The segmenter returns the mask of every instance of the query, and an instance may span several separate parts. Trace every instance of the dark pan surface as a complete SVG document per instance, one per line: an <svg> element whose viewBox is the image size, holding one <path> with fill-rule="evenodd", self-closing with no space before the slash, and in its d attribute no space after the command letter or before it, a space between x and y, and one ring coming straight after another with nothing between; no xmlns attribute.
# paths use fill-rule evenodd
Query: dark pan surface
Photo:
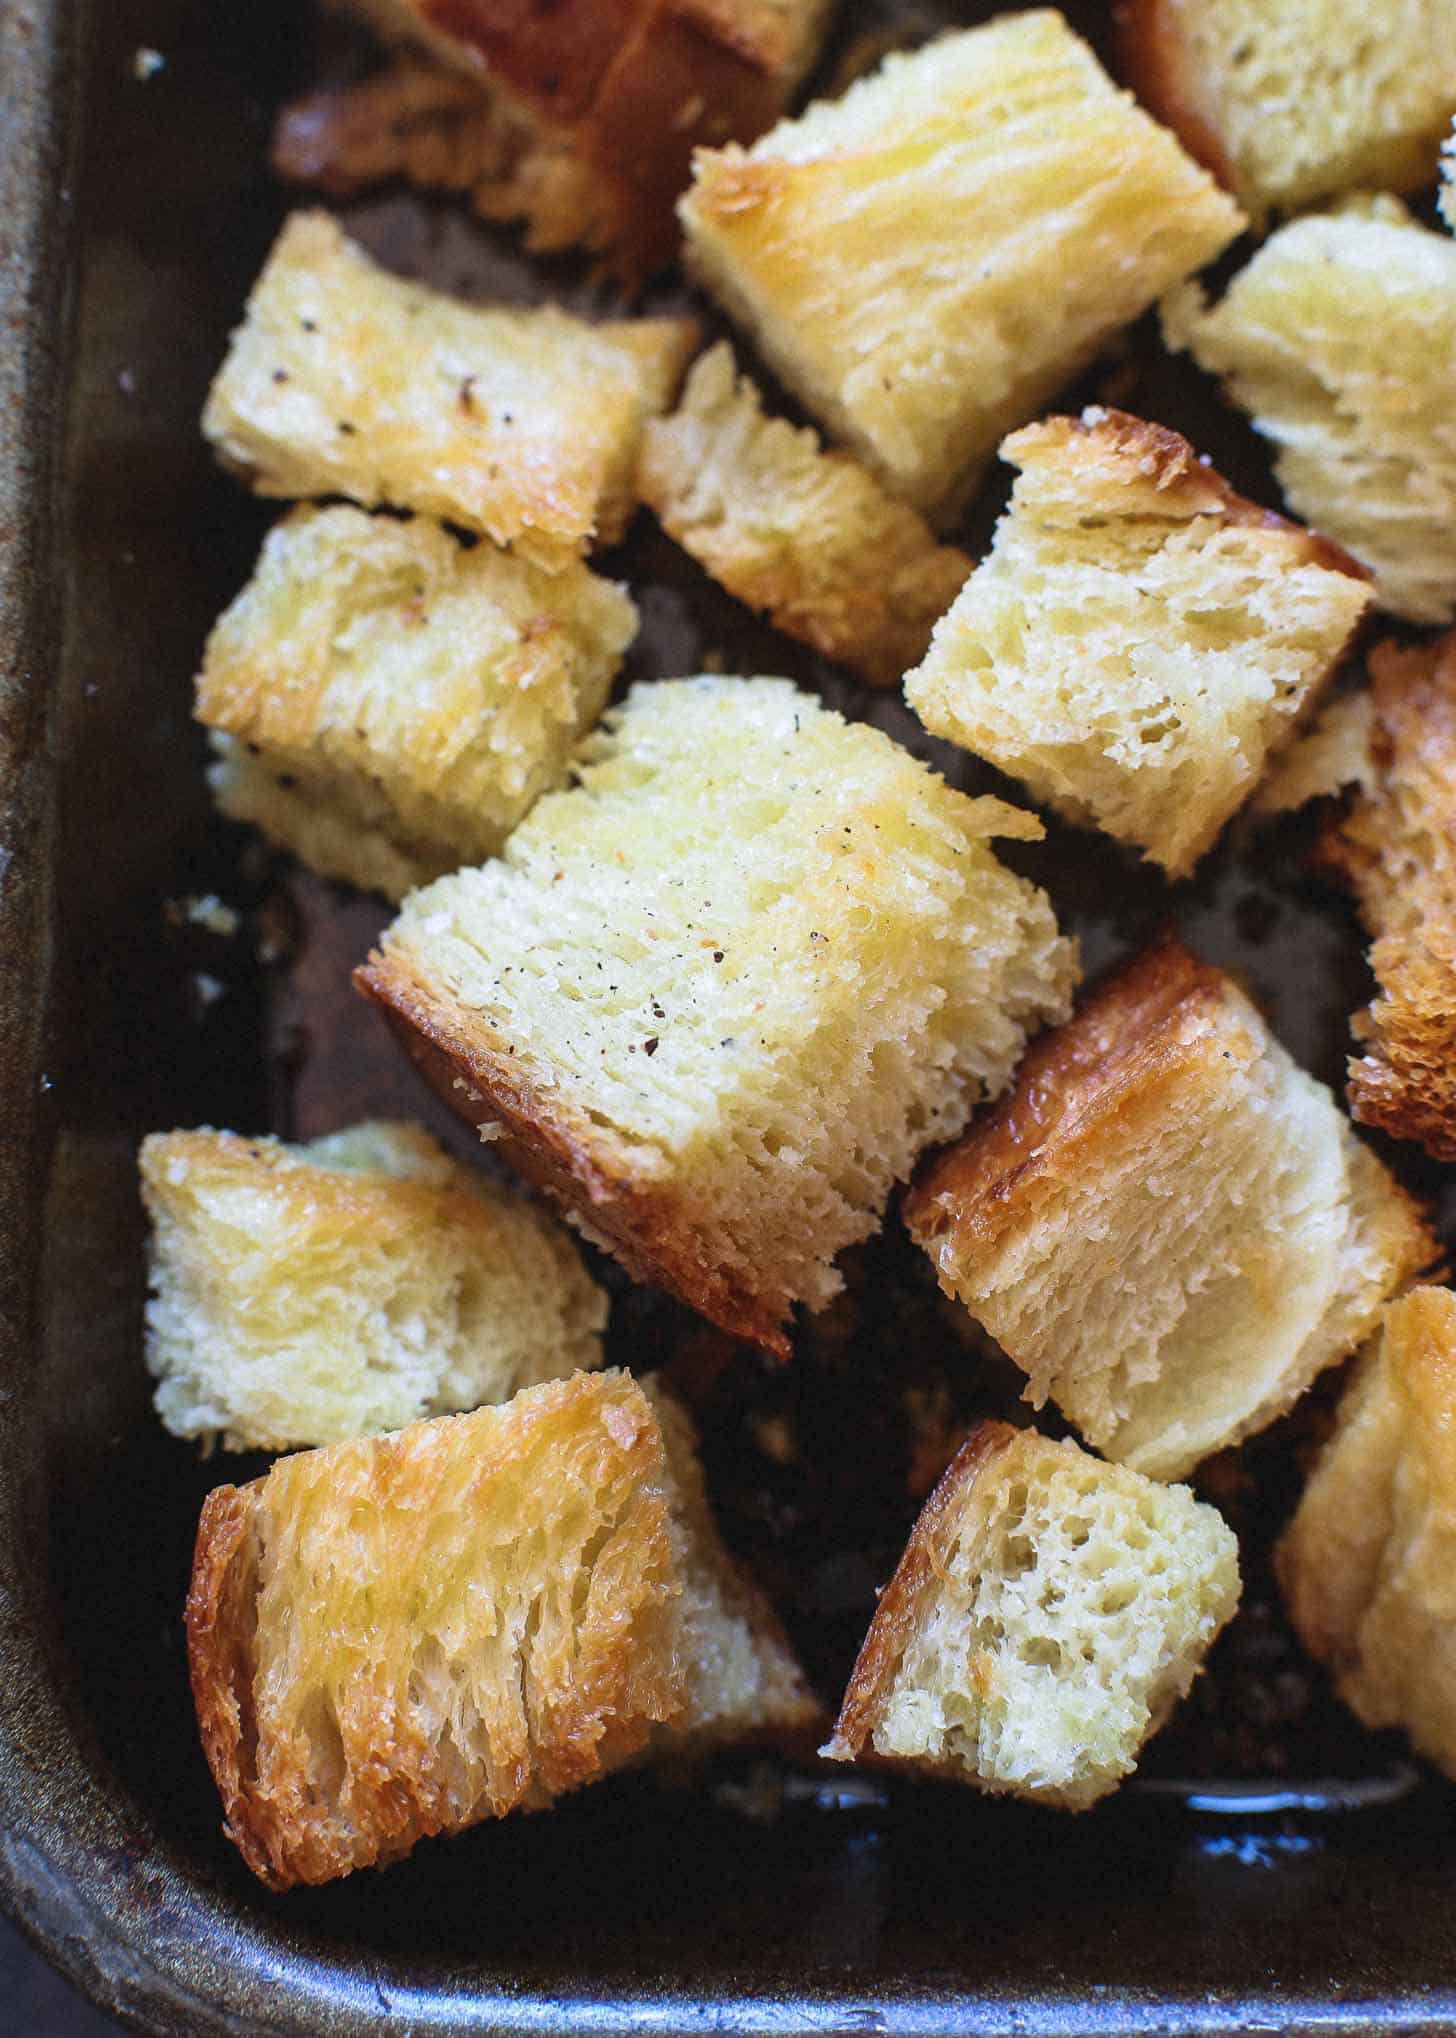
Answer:
<svg viewBox="0 0 1456 2038"><path fill-rule="evenodd" d="M1268 1592L1264 1547L1285 1512L1322 1403L1203 1481L1244 1534L1249 1601L1184 1715L1150 1754L1140 1782L1078 1821L948 1792L729 1764L700 1791L622 1779L540 1817L423 1848L403 1867L282 1900L257 1887L228 1847L190 1718L179 1615L199 1499L236 1461L201 1464L153 1419L138 1349L142 1280L132 1152L147 1128L209 1122L307 1137L369 1111L413 1111L448 1129L345 983L384 911L301 875L209 816L189 682L207 625L244 579L270 514L212 471L195 430L204 390L285 203L262 168L270 110L330 61L286 0L119 0L72 8L0 10L0 47L17 114L0 151L0 233L35 294L4 306L39 342L0 359L16 383L0 494L6 605L0 643L0 1393L0 1880L24 1926L95 1999L146 2031L356 2033L396 2030L1074 2031L1451 2026L1456 2020L1456 1796L1409 1764L1398 1741L1358 1734L1293 1652ZM664 1361L699 1405L727 1531L776 1597L831 1701L916 1508L908 1388L946 1424L1013 1401L1008 1370L969 1345L895 1226L849 1264L847 1299L801 1336L793 1365L778 1371L619 1281L613 1355L638 1367ZM1172 916L1203 953L1246 974L1292 1051L1327 1080L1340 1078L1348 1012L1370 994L1353 919L1306 875L1300 825L1226 843L1193 884L1173 892L1099 840L1061 832L1017 860L1047 884L1096 969ZM648 620L629 678L698 669L787 671L888 728L973 787L995 782L920 736L899 707L821 669L698 578L645 519L612 568L632 582ZM350 209L350 226L389 262L453 288L599 302L571 265L540 267L454 211L390 195ZM1275 501L1257 441L1145 332L1082 387L1185 429L1250 494ZM843 43L896 19L922 30L992 8L846 3ZM190 927L167 902L215 890L244 913L231 942ZM1435 1195L1439 1176L1404 1149L1392 1156L1407 1181ZM139 48L166 58L148 83L133 75ZM983 538L998 502L994 488L971 527ZM1068 9L1101 38L1104 9Z"/></svg>

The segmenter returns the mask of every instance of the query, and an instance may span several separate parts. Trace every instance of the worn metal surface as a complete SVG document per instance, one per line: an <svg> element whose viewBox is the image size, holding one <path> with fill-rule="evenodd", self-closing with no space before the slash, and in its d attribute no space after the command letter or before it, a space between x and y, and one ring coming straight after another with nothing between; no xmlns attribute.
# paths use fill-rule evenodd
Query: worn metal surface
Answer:
<svg viewBox="0 0 1456 2038"><path fill-rule="evenodd" d="M555 1811L427 1848L389 1873L279 1899L257 1888L226 1845L190 1718L179 1616L199 1498L219 1475L158 1429L138 1354L142 1282L132 1147L148 1127L209 1121L309 1135L367 1110L433 1110L345 984L383 912L261 857L208 817L189 679L206 626L244 577L268 514L211 469L195 433L204 388L284 204L261 166L270 107L311 75L298 9L282 0L121 0L0 6L0 225L8 344L0 363L0 1395L0 1878L11 1911L92 1998L149 2032L1076 2030L1449 2027L1456 2022L1456 1824L1451 1790L1403 1770L1400 1746L1358 1735L1293 1656L1265 1589L1261 1550L1290 1495L1299 1435L1273 1437L1218 1492L1245 1534L1252 1598L1184 1719L1147 1763L1148 1784L1073 1822L952 1792L773 1777L713 1795L620 1780ZM850 1264L850 1293L782 1372L736 1357L666 1304L620 1296L615 1355L673 1363L708 1423L712 1471L731 1534L770 1585L831 1698L911 1515L906 1384L947 1395L951 1415L1000 1403L1013 1383L964 1345L895 1230ZM1338 1077L1349 1010L1369 994L1353 920L1304 877L1297 828L1233 841L1176 894L1100 842L1059 832L1020 860L1048 883L1096 967L1172 913L1206 954L1246 972L1293 1051L1326 1078ZM632 676L690 670L719 652L732 670L786 670L921 746L966 783L991 781L919 737L894 702L865 695L746 618L645 527L619 559L648 621ZM455 288L591 298L569 264L539 269L450 209L389 196L351 208L351 226L385 258ZM1189 431L1249 493L1273 499L1257 442L1145 334L1087 384ZM236 942L179 926L166 901L216 889L244 911ZM992 9L846 3L846 35L912 13L922 28ZM767 1417L799 1442L797 1469L762 1452ZM1299 1785L1331 1773L1353 1787L1301 1804ZM1441 1178L1401 1154L1406 1178L1435 1191ZM166 60L139 78L138 49Z"/></svg>

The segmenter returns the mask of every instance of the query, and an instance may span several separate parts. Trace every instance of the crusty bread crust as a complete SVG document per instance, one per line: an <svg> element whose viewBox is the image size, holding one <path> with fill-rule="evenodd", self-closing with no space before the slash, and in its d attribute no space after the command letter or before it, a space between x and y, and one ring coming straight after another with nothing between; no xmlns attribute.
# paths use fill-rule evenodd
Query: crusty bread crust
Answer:
<svg viewBox="0 0 1456 2038"><path fill-rule="evenodd" d="M402 173L420 185L468 190L485 217L527 221L529 246L542 253L580 245L599 253L628 284L639 284L673 257L678 239L673 203L689 180L694 148L753 139L775 120L818 50L830 0L631 0L558 0L552 7L486 4L481 0L350 0L388 40L414 42L453 68L442 71L406 60L379 79L313 94L285 109L274 138L273 161L282 174L338 193Z"/></svg>
<svg viewBox="0 0 1456 2038"><path fill-rule="evenodd" d="M860 1761L870 1755L879 1765L925 1772L925 1763L874 1756L870 1746L876 1721L895 1680L907 1644L918 1619L923 1596L937 1575L939 1546L947 1519L965 1504L979 1475L1019 1434L1011 1424L986 1419L972 1431L942 1475L917 1518L892 1577L883 1590L847 1684L831 1740L824 1752L831 1760ZM953 1762L942 1773L959 1777L965 1772Z"/></svg>
<svg viewBox="0 0 1456 2038"><path fill-rule="evenodd" d="M475 1126L494 1125L496 1150L571 1216L588 1238L604 1243L637 1280L667 1288L727 1332L786 1359L790 1348L783 1326L794 1299L766 1280L749 1294L703 1251L700 1231L671 1185L655 1183L601 1129L522 1071L510 1044L477 1013L457 1005L446 989L417 977L399 950L375 954L354 972L354 987L380 1007L405 1052L448 1106Z"/></svg>
<svg viewBox="0 0 1456 2038"><path fill-rule="evenodd" d="M1370 783L1323 836L1323 855L1353 888L1373 943L1369 954L1380 995L1352 1021L1352 1031L1367 1051L1349 1062L1349 1102L1354 1118L1400 1138L1417 1140L1439 1161L1456 1161L1456 635L1455 631L1433 644L1405 648L1389 641L1375 648L1369 663L1373 723L1369 745Z"/></svg>
<svg viewBox="0 0 1456 2038"><path fill-rule="evenodd" d="M1201 1049L1207 1022L1224 1006L1225 978L1170 938L1145 951L1095 988L1072 1021L1041 1036L1024 1058L1013 1087L964 1140L944 1153L911 1188L902 1207L910 1232L923 1244L951 1222L969 1251L991 1248L1010 1230L1032 1220L1063 1182L1082 1179L1110 1134L1129 1121L1156 1118ZM1258 1045L1249 1039L1245 1059L1254 1060Z"/></svg>
<svg viewBox="0 0 1456 2038"><path fill-rule="evenodd" d="M1175 132L1190 154L1232 191L1236 184L1235 166L1218 131L1203 110L1198 78L1187 69L1187 49L1180 37L1168 0L1118 0L1115 10L1119 72L1150 112Z"/></svg>
<svg viewBox="0 0 1456 2038"><path fill-rule="evenodd" d="M672 1544L664 1441L648 1402L627 1375L585 1375L526 1391L507 1407L415 1425L392 1435L280 1459L264 1480L215 1490L203 1508L186 1611L190 1674L203 1745L225 1805L227 1829L255 1874L276 1890L403 1858L420 1838L548 1802L630 1759L685 1706L685 1667L676 1659L674 1605L681 1588ZM427 1603L431 1568L458 1550L467 1569L429 1619L411 1608L416 1580ZM441 1658L469 1681L468 1702L458 1720L438 1695ZM521 1509L520 1540L492 1517L505 1503ZM576 1515L557 1513L577 1494ZM476 1609L463 1620L462 1592Z"/></svg>

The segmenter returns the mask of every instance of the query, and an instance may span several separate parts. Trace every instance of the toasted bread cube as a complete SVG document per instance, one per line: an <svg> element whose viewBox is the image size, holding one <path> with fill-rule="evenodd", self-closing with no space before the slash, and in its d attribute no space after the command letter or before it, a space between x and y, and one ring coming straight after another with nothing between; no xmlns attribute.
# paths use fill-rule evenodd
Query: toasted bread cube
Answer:
<svg viewBox="0 0 1456 2038"><path fill-rule="evenodd" d="M971 560L957 548L939 545L914 509L888 496L853 456L822 450L816 433L764 415L759 395L749 378L735 379L732 349L724 342L702 357L692 370L678 410L666 419L648 421L639 476L640 493L673 538L722 585L781 629L876 685L891 686L926 652L932 626L949 606L971 570Z"/></svg>
<svg viewBox="0 0 1456 2038"><path fill-rule="evenodd" d="M928 657L906 680L906 698L928 728L995 764L1072 822L1094 825L1140 848L1174 877L1186 876L1253 788L1269 757L1312 706L1370 601L1360 570L1332 546L1241 497L1176 433L1119 412L1090 407L1081 418L1051 417L1008 438L1001 454L1021 470L992 547L935 631Z"/></svg>
<svg viewBox="0 0 1456 2038"><path fill-rule="evenodd" d="M1350 551L1373 574L1380 604L1412 622L1450 623L1456 615L1456 409L1450 397L1456 377L1456 242L1413 222L1394 199L1295 220L1274 234L1212 308L1193 290L1174 299L1164 319L1170 344L1187 347L1276 447L1275 472L1292 509Z"/></svg>
<svg viewBox="0 0 1456 2038"><path fill-rule="evenodd" d="M1350 1061L1348 1097L1354 1118L1400 1138L1417 1140L1439 1161L1456 1161L1456 636L1455 632L1432 644L1404 648L1390 641L1377 647L1370 660L1370 712L1361 721L1365 751L1358 770L1349 762L1345 775L1361 783L1349 811L1323 835L1324 856L1350 883L1371 938L1370 963L1380 988L1374 1002L1352 1020L1352 1031L1366 1052Z"/></svg>
<svg viewBox="0 0 1456 2038"><path fill-rule="evenodd" d="M494 854L540 793L564 780L571 751L601 713L638 616L626 593L573 559L552 574L485 541L467 549L430 519L400 520L341 507L297 509L270 532L252 580L212 631L198 683L196 714L218 738L212 781L223 811L255 824L318 871L399 897L416 884Z"/></svg>
<svg viewBox="0 0 1456 2038"><path fill-rule="evenodd" d="M453 1161L423 1129L407 1123L368 1122L301 1146L207 1130L152 1134L140 1147L141 1191L152 1226L145 1351L163 1423L177 1436L221 1439L228 1448L277 1450L346 1440L509 1397L522 1387L601 1365L607 1303L567 1233L545 1213Z"/></svg>
<svg viewBox="0 0 1456 2038"><path fill-rule="evenodd" d="M694 147L753 139L780 115L821 44L832 0L633 0L626 7L593 0L560 0L548 8L433 6L425 0L349 0L389 41L420 44L441 64L402 59L360 85L326 87L284 109L272 155L283 175L342 194L401 175L421 187L468 191L475 209L490 219L527 223L529 248L548 253L579 245L594 250L629 284L638 283L673 257L678 237L673 201L688 182Z"/></svg>
<svg viewBox="0 0 1456 2038"><path fill-rule="evenodd" d="M1026 1398L1039 1408L1049 1397L1101 1453L1158 1479L1182 1478L1206 1456L1263 1428L1370 1332L1386 1299L1436 1255L1418 1208L1351 1131L1327 1089L1297 1068L1233 981L1168 940L1099 985L1070 1022L1033 1047L1003 1103L934 1165L905 1202L908 1227L933 1260L943 1290L959 1299L1029 1377Z"/></svg>
<svg viewBox="0 0 1456 2038"><path fill-rule="evenodd" d="M680 205L692 267L829 432L857 453L889 490L935 518L955 513L1005 431L1024 422L1091 360L1106 338L1231 241L1244 223L1236 207L1168 134L1112 85L1091 53L1052 9L1005 17L894 56L843 95L778 126L751 148L699 153L694 184Z"/></svg>
<svg viewBox="0 0 1456 2038"><path fill-rule="evenodd" d="M801 1730L818 1712L767 1606L727 1558L706 1505L686 1417L663 1415L627 1375L615 1372L528 1387L509 1403L283 1459L252 1485L215 1489L202 1511L187 1610L189 1656L199 1727L233 1839L252 1870L274 1889L324 1881L405 1856L419 1839L547 1803L647 1752L691 1752L747 1732Z"/></svg>
<svg viewBox="0 0 1456 2038"><path fill-rule="evenodd" d="M1240 1586L1236 1539L1217 1513L1183 1486L1166 1486L1030 1431L987 1421L963 1445L922 1511L861 1648L826 1757L844 1762L867 1758L1072 1811L1083 1811L1117 1787L1198 1674L1208 1649L1237 1606Z"/></svg>
<svg viewBox="0 0 1456 2038"><path fill-rule="evenodd" d="M989 839L1040 834L1039 823L996 800L968 801L877 730L843 720L785 681L704 678L639 686L579 753L580 785L542 799L495 862L415 892L355 982L382 1007L440 1094L466 1117L495 1123L505 1155L542 1183L639 1278L659 1282L732 1333L784 1351L783 1323L796 1300L820 1308L837 1290L836 1253L875 1230L889 1192L925 1145L959 1132L976 1103L1005 1084L1031 1029L1066 1010L1076 964L1043 893L999 864Z"/></svg>
<svg viewBox="0 0 1456 2038"><path fill-rule="evenodd" d="M559 569L572 554L620 538L634 504L633 481L644 417L669 405L698 334L692 320L641 320L591 326L550 306L529 310L462 303L381 270L322 212L292 214L280 233L209 394L202 428L221 458L265 497L345 496L369 508L382 503L432 514L515 547L548 569Z"/></svg>
<svg viewBox="0 0 1456 2038"><path fill-rule="evenodd" d="M1415 190L1433 181L1440 138L1456 110L1456 0L1399 0L1373 14L1364 0L1299 0L1273 7L1260 0L1123 0L1118 12L1124 73L1153 113L1176 131L1192 154L1216 173L1251 214L1300 207L1356 189Z"/></svg>
<svg viewBox="0 0 1456 2038"><path fill-rule="evenodd" d="M1420 1287L1390 1305L1378 1334L1357 1363L1339 1406L1333 1434L1317 1462L1276 1556L1276 1567L1293 1625L1305 1648L1329 1669L1342 1700L1371 1728L1402 1727L1422 1754L1456 1777L1456 1419L1456 1297L1446 1288Z"/></svg>

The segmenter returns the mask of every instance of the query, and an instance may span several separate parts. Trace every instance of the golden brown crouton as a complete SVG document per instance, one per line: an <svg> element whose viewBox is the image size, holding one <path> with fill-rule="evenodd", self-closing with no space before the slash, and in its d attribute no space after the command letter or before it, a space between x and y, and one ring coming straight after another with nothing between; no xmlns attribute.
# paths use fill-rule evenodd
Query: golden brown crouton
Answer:
<svg viewBox="0 0 1456 2038"><path fill-rule="evenodd" d="M1456 243L1414 221L1396 200L1384 197L1293 221L1274 234L1211 308L1195 285L1172 296L1163 319L1170 345L1187 347L1274 445L1276 474L1292 510L1339 543L1372 572L1380 604L1412 622L1448 623L1456 618L1456 411L1450 393L1456 374Z"/></svg>
<svg viewBox="0 0 1456 2038"><path fill-rule="evenodd" d="M1186 876L1257 782L1266 762L1316 700L1371 599L1361 571L1339 549L1241 497L1175 431L1101 407L1029 426L1003 442L1002 456L1021 470L992 547L935 630L928 657L906 680L906 698L928 728L992 762L1073 822L1093 824L1141 848L1173 877Z"/></svg>
<svg viewBox="0 0 1456 2038"><path fill-rule="evenodd" d="M1341 1401L1335 1425L1277 1553L1277 1570L1293 1625L1309 1653L1328 1666L1341 1697L1369 1728L1403 1727L1418 1750L1456 1777L1456 1343L1456 1297L1446 1288L1423 1287L1391 1304L1379 1334L1358 1363Z"/></svg>
<svg viewBox="0 0 1456 2038"><path fill-rule="evenodd" d="M209 394L202 427L221 458L265 496L345 495L368 507L383 503L433 514L518 548L549 571L576 552L620 537L635 501L635 470L644 418L669 406L698 334L692 320L645 320L589 325L549 306L533 310L467 305L383 271L346 238L330 215L292 214L280 234Z"/></svg>
<svg viewBox="0 0 1456 2038"><path fill-rule="evenodd" d="M628 284L640 282L673 257L678 236L672 204L688 181L694 148L753 139L777 118L817 52L833 0L559 0L550 8L461 4L461 0L347 0L392 42L421 44L437 62L404 60L357 86L318 91L284 110L274 142L274 163L284 175L342 193L400 174L422 187L468 191L476 209L490 219L525 222L531 249L552 253L578 244L600 254Z"/></svg>
<svg viewBox="0 0 1456 2038"><path fill-rule="evenodd" d="M639 686L578 754L579 785L542 798L496 861L415 892L358 978L446 1101L466 1117L499 1125L505 1155L546 1187L640 1279L661 1283L732 1333L784 1350L783 1322L797 1300L820 1308L839 1290L835 1255L876 1228L890 1190L926 1145L959 1132L977 1102L1005 1085L1030 1030L1066 1010L1076 965L1043 893L998 862L993 836L1040 834L1039 823L998 801L969 801L874 728L847 722L783 680L704 678Z"/></svg>
<svg viewBox="0 0 1456 2038"><path fill-rule="evenodd" d="M189 1657L202 1742L226 1808L229 1832L253 1871L275 1888L319 1882L407 1855L418 1839L549 1802L643 1754L689 1755L745 1737L802 1733L821 1717L773 1613L723 1549L706 1497L691 1421L667 1396L614 1371L525 1389L509 1404L280 1460L264 1480L214 1491L203 1510L187 1610Z"/></svg>
<svg viewBox="0 0 1456 2038"><path fill-rule="evenodd" d="M678 409L668 418L649 421L644 440L638 490L672 537L725 588L783 630L877 685L892 686L926 651L932 626L953 600L971 569L971 560L957 548L938 545L920 515L892 497L848 454L822 451L817 433L764 415L758 392L749 378L735 378L732 349L724 342L702 357L692 369Z"/></svg>
<svg viewBox="0 0 1456 2038"><path fill-rule="evenodd" d="M1071 1020L1031 1048L1006 1099L934 1165L905 1201L908 1228L933 1259L939 1278L1030 1377L1026 1397L1039 1407L1049 1396L1099 1450L1156 1478L1181 1478L1208 1455L1263 1428L1371 1330L1387 1297L1435 1258L1436 1248L1416 1206L1351 1131L1327 1089L1297 1068L1233 981L1168 940L1100 984Z"/></svg>
<svg viewBox="0 0 1456 2038"><path fill-rule="evenodd" d="M456 1163L420 1127L376 1121L301 1146L207 1130L151 1134L140 1152L141 1189L152 1227L146 1349L160 1417L174 1435L222 1439L229 1448L278 1450L336 1442L508 1398L521 1387L600 1365L607 1304L569 1235L545 1213Z"/></svg>
<svg viewBox="0 0 1456 2038"><path fill-rule="evenodd" d="M700 152L681 210L692 267L829 432L856 452L890 491L933 517L954 514L1005 431L1024 422L1091 360L1105 339L1231 241L1243 223L1240 212L1173 139L1109 81L1092 54L1053 9L1014 14L888 59L876 73L776 128L752 147Z"/></svg>
<svg viewBox="0 0 1456 2038"><path fill-rule="evenodd" d="M1327 858L1352 886L1372 942L1370 962L1380 988L1376 999L1351 1025L1366 1052L1350 1062L1348 1098L1354 1118L1402 1138L1419 1140L1438 1160L1456 1160L1456 632L1435 643L1405 649L1388 641L1370 657L1370 717L1363 785L1345 816L1326 831L1323 844Z"/></svg>
<svg viewBox="0 0 1456 2038"><path fill-rule="evenodd" d="M1236 1539L1215 1511L1182 1486L1166 1486L1030 1431L988 1421L965 1443L923 1509L861 1649L826 1756L844 1762L864 1757L1077 1812L1117 1787L1198 1674L1209 1646L1236 1609L1240 1587Z"/></svg>
<svg viewBox="0 0 1456 2038"><path fill-rule="evenodd" d="M495 853L541 792L565 780L570 753L601 712L638 615L626 593L572 558L552 574L483 540L468 549L430 519L401 520L340 506L298 509L270 532L253 578L211 633L197 685L196 717L216 733L212 786L225 813L255 824L318 871L400 899L412 886Z"/></svg>
<svg viewBox="0 0 1456 2038"><path fill-rule="evenodd" d="M1252 214L1299 206L1355 189L1415 190L1433 181L1440 137L1456 109L1456 0L1390 0L1374 14L1365 0L1180 0L1122 0L1118 10L1123 71L1152 112L1177 132L1190 152L1219 176Z"/></svg>

